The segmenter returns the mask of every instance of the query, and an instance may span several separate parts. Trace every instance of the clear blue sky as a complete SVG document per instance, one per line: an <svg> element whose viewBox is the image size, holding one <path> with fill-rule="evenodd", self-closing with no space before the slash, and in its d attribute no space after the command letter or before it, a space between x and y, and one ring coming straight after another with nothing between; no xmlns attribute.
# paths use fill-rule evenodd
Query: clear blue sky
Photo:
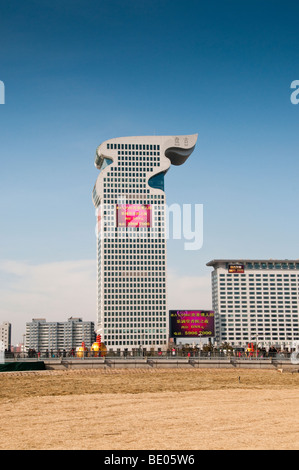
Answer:
<svg viewBox="0 0 299 470"><path fill-rule="evenodd" d="M102 141L114 137L134 135L199 134L197 148L184 166L171 168L166 179L167 202L204 204L204 246L197 252L183 251L183 241L169 241L168 266L186 274L209 273L206 263L214 258L298 258L298 195L298 154L299 108L290 102L290 83L299 78L299 2L287 0L193 0L110 0L94 1L16 0L2 3L0 17L0 79L5 83L6 103L0 106L1 197L0 202L1 231L0 260L24 261L35 264L95 259L94 210L91 199L91 192L98 173L94 166L95 149Z"/></svg>

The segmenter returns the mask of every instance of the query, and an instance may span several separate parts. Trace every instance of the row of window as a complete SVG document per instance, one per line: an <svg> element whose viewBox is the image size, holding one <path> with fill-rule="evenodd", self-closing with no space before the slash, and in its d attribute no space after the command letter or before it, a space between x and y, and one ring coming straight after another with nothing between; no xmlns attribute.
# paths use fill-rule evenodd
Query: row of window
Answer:
<svg viewBox="0 0 299 470"><path fill-rule="evenodd" d="M164 195L153 195L149 194L149 190L144 191L144 194L136 191L134 194L132 194L126 190L122 189L115 195L114 194L112 199L110 195L107 198L107 194L102 200L102 203L107 205L112 204L119 204L120 200L125 201L126 204L164 204Z"/></svg>
<svg viewBox="0 0 299 470"><path fill-rule="evenodd" d="M104 182L108 180L115 182L119 181L123 183L125 178L130 177L135 180L146 181L148 177L147 174L149 170L153 171L153 167L159 166L159 163L151 160L151 161L144 162L142 167L135 166L131 168L124 165L120 165L124 168L118 168L113 172L114 167L112 167L107 175L103 180Z"/></svg>
<svg viewBox="0 0 299 470"><path fill-rule="evenodd" d="M104 253L106 253L105 249L109 249L113 250L115 248L117 252L121 249L123 253L131 253L132 249L136 250L143 249L147 249L155 250L156 253L158 248L164 247L166 245L165 241L152 241L149 245L147 241L145 244L142 240L137 239L134 243L130 240L128 235L126 242L125 243L122 238L118 243L117 241L113 242L107 241L104 242L103 247Z"/></svg>
<svg viewBox="0 0 299 470"><path fill-rule="evenodd" d="M109 297L111 296L104 295L104 305L113 305L118 306L116 305L121 305L125 306L125 304L131 305L131 301L130 299L140 299L140 295L136 294L136 295L132 294L134 295L130 295L130 298L120 299L122 298L118 297L114 300ZM156 293L156 296L151 296L142 300L139 302L141 305L152 304L156 305L161 304L165 304L166 300L165 302L166 295L162 294L157 295ZM108 299L110 300L105 300Z"/></svg>
<svg viewBox="0 0 299 470"><path fill-rule="evenodd" d="M298 309L285 309L283 310L275 308L267 309L258 309L252 308L251 310L244 309L237 309L231 310L233 309L224 310L226 309L221 310L221 313L225 314L230 313L232 314L236 312L237 313L248 313L252 314L259 313L267 313L265 314L273 313L277 314L278 313L289 313L296 314L298 313Z"/></svg>
<svg viewBox="0 0 299 470"><path fill-rule="evenodd" d="M136 348L140 348L142 346L163 346L167 344L167 340L165 339L155 340L150 340L148 339L144 340L141 338L133 340L118 341L118 340L114 341L115 340L106 339L106 343L108 346L119 346L123 348L123 347L132 346L136 346Z"/></svg>
<svg viewBox="0 0 299 470"><path fill-rule="evenodd" d="M129 184L127 185L123 185L122 188L118 187L117 188L113 188L109 187L109 189L105 187L103 189L104 198L104 202L108 202L105 198L106 194L109 193L109 197L113 197L113 193L115 193L119 195L125 195L128 191L130 192L134 192L134 188L136 191L138 188L138 193L150 194L149 193L149 189L146 189L147 185L148 184L139 184L138 186L133 184ZM117 202L117 198L115 201Z"/></svg>
<svg viewBox="0 0 299 470"><path fill-rule="evenodd" d="M272 262L265 263L261 263L255 262L257 263L246 263L245 268L248 269L299 269L299 263L270 263Z"/></svg>
<svg viewBox="0 0 299 470"><path fill-rule="evenodd" d="M252 284L261 283L266 283L289 282L294 282L299 281L299 276L293 275L280 275L275 276L269 276L261 278L262 277L248 277L247 279L243 279L240 281L235 279L233 283L231 279L227 279L221 278L220 277L219 282L224 284L225 285L246 285L249 283L254 283ZM217 281L214 280L213 284L217 286Z"/></svg>
<svg viewBox="0 0 299 470"><path fill-rule="evenodd" d="M166 334L166 328L163 328L164 325L152 325L145 324L141 326L140 326L139 322L137 328L137 324L130 324L116 325L116 328L119 327L119 329L114 329L114 325L112 324L113 331L107 327L104 331L105 333L126 334L134 333L141 334L155 333L158 334Z"/></svg>
<svg viewBox="0 0 299 470"><path fill-rule="evenodd" d="M288 336L290 335L271 335L269 332L266 336L266 334L262 335L258 335L258 340L259 342L263 341L272 343L275 342L283 342L295 340L299 340L299 334L296 334L291 337ZM220 342L228 342L232 344L234 346L236 342L240 341L240 346L242 345L241 341L251 341L253 336L257 333L253 331L251 336L247 335L240 336L236 335L221 335Z"/></svg>
<svg viewBox="0 0 299 470"><path fill-rule="evenodd" d="M299 279L299 276L295 274L278 274L274 275L250 275L243 279L229 278L227 276L226 280L223 274L219 278L220 282L224 282L228 283L229 281L232 285L232 281L234 281L234 284L240 284L244 285L248 282L267 282L271 281L271 282L287 280L293 280Z"/></svg>
<svg viewBox="0 0 299 470"><path fill-rule="evenodd" d="M107 149L130 150L158 150L159 152L160 148L160 145L146 144L125 144L117 143L119 144L113 143L107 143Z"/></svg>
<svg viewBox="0 0 299 470"><path fill-rule="evenodd" d="M155 158L160 155L160 152L154 152L150 151L145 152L123 151L118 151L119 161L128 161L132 160L133 162L135 159L136 164L138 164L138 161L142 159L144 160L146 156L147 157Z"/></svg>
<svg viewBox="0 0 299 470"><path fill-rule="evenodd" d="M274 291L290 290L290 286L292 291L293 290L297 290L297 284L296 282L286 283L288 282L284 283L285 284L279 283L275 284L273 283L261 285L260 283L255 284L250 284L247 286L241 286L241 289L240 288L239 286L222 286L222 284L220 284L220 291L239 292L240 290L243 292L249 291L261 291L265 292ZM298 285L299 287L299 282Z"/></svg>

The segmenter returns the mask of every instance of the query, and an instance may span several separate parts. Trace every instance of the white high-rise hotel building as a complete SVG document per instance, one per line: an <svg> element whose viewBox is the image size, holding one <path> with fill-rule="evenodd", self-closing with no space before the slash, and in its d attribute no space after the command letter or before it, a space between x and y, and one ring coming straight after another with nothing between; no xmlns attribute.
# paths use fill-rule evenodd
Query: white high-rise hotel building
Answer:
<svg viewBox="0 0 299 470"><path fill-rule="evenodd" d="M274 346L290 348L294 341L299 341L299 260L253 260L243 259L236 260L221 259L211 261L206 265L213 267L212 276L212 289L213 309L215 313L216 340L218 344L227 342L234 346L243 346L250 342L257 342L261 346L267 347Z"/></svg>
<svg viewBox="0 0 299 470"><path fill-rule="evenodd" d="M168 333L169 325L167 304L166 253L165 203L164 176L171 165L182 165L193 151L198 134L186 136L155 136L115 138L104 142L97 149L95 163L100 172L93 190L93 202L97 211L98 298L97 332L102 335L102 340L109 350L143 348L166 349L168 342Z"/></svg>

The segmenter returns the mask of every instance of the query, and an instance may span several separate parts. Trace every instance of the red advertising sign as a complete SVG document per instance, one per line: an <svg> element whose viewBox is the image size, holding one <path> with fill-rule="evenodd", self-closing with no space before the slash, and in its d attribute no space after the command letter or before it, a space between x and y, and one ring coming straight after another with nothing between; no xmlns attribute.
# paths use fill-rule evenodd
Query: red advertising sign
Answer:
<svg viewBox="0 0 299 470"><path fill-rule="evenodd" d="M170 324L171 336L174 337L188 338L193 337L214 337L214 311L208 310L187 310L183 311L177 310L170 310Z"/></svg>
<svg viewBox="0 0 299 470"><path fill-rule="evenodd" d="M244 273L244 265L238 264L234 265L230 264L228 267L228 272L231 273Z"/></svg>
<svg viewBox="0 0 299 470"><path fill-rule="evenodd" d="M151 205L135 204L120 204L116 206L116 223L117 227L151 227Z"/></svg>

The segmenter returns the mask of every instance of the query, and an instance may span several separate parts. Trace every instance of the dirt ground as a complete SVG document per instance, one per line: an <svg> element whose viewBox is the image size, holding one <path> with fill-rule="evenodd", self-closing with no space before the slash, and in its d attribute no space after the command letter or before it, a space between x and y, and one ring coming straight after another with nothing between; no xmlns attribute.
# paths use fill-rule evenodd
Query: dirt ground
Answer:
<svg viewBox="0 0 299 470"><path fill-rule="evenodd" d="M0 450L92 450L205 450L236 449L299 450L299 374L273 370L234 370L206 369L186 370L148 369L114 370L53 371L0 373Z"/></svg>

